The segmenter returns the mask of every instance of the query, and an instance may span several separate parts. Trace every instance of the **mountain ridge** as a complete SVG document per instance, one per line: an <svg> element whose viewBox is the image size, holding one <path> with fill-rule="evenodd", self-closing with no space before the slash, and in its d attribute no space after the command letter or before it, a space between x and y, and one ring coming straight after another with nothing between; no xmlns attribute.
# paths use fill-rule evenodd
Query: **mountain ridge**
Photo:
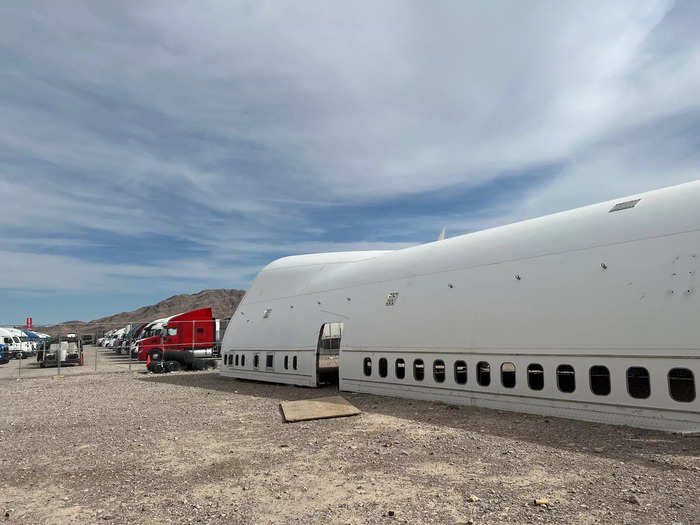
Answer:
<svg viewBox="0 0 700 525"><path fill-rule="evenodd" d="M230 318L245 294L245 290L229 289L209 289L191 294L180 294L171 296L155 304L143 306L131 311L122 312L89 321L70 320L53 325L35 326L36 331L48 333L53 336L62 335L73 333L98 335L108 330L122 327L129 323L140 322L146 322L200 308L211 307L214 318Z"/></svg>

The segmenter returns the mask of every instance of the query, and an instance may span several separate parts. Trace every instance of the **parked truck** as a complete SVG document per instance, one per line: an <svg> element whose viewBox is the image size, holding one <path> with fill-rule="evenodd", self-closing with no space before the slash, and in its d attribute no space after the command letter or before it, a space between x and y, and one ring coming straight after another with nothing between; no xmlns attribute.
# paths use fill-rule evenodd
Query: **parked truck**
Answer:
<svg viewBox="0 0 700 525"><path fill-rule="evenodd" d="M14 358L21 359L35 355L35 353L26 335L21 331L12 327L6 327L4 328L0 328L0 342L6 345L7 352L9 357Z"/></svg>
<svg viewBox="0 0 700 525"><path fill-rule="evenodd" d="M21 331L25 334L27 339L30 344L33 351L36 352L41 346L42 341L38 334L30 330L25 329Z"/></svg>
<svg viewBox="0 0 700 525"><path fill-rule="evenodd" d="M143 336L145 330L149 323L135 323L126 337L124 341L124 347L123 351L128 355L130 353L131 358L138 358L138 347L137 343Z"/></svg>
<svg viewBox="0 0 700 525"><path fill-rule="evenodd" d="M83 355L82 342L79 337L73 337L62 340L52 338L46 347L39 350L37 354L37 361L41 368L57 366L59 359L62 366L69 365L83 365Z"/></svg>
<svg viewBox="0 0 700 525"><path fill-rule="evenodd" d="M115 353L120 354L122 353L124 339L127 333L130 329L131 324L126 326L115 331L113 335L113 340L110 346Z"/></svg>
<svg viewBox="0 0 700 525"><path fill-rule="evenodd" d="M138 341L138 359L143 361L152 360L176 361L183 364L190 364L196 358L221 357L221 337L223 333L220 321L213 318L211 308L203 308L159 320L150 324L145 331L147 337Z"/></svg>

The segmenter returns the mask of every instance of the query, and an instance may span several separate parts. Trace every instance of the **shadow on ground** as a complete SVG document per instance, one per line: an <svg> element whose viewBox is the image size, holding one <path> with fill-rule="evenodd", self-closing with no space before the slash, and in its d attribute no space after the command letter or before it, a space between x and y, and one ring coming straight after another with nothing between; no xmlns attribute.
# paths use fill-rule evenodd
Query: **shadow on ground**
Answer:
<svg viewBox="0 0 700 525"><path fill-rule="evenodd" d="M663 432L504 411L446 404L438 402L410 400L347 392L340 393L366 414L377 414L404 419L428 425L484 434L506 439L524 440L551 448L589 453L623 461L632 460L640 464L672 469L679 467L668 460L667 456L696 456L700 450L700 436L682 436ZM331 385L319 388L309 388L267 383L223 377L215 372L139 376L139 380L226 392L235 395L244 395L272 399L278 401L309 399L338 394L338 385Z"/></svg>

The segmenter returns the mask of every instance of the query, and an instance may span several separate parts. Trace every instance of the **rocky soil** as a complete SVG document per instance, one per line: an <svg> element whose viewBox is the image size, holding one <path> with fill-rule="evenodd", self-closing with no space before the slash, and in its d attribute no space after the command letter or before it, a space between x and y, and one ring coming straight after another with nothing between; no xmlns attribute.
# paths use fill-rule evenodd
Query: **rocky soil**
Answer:
<svg viewBox="0 0 700 525"><path fill-rule="evenodd" d="M212 372L157 376L125 373L67 377L63 379L0 380L0 471L0 508L6 523L344 523L356 524L453 523L700 523L700 438L511 413L354 394L343 394L364 412L357 417L290 424L282 423L278 402L333 394L336 388L315 390L225 379Z"/></svg>

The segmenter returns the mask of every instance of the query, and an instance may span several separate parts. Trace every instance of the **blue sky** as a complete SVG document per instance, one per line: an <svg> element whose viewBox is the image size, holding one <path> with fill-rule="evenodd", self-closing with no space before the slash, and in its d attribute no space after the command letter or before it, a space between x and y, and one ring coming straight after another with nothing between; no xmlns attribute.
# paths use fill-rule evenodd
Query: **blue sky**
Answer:
<svg viewBox="0 0 700 525"><path fill-rule="evenodd" d="M40 2L8 0L0 9L0 324L20 322L29 314L38 322L89 319L149 304L171 295L209 288L247 288L258 269L276 257L298 253L358 249L396 249L436 239L443 226L453 235L700 178L700 2L589 2L304 2L266 1Z"/></svg>

